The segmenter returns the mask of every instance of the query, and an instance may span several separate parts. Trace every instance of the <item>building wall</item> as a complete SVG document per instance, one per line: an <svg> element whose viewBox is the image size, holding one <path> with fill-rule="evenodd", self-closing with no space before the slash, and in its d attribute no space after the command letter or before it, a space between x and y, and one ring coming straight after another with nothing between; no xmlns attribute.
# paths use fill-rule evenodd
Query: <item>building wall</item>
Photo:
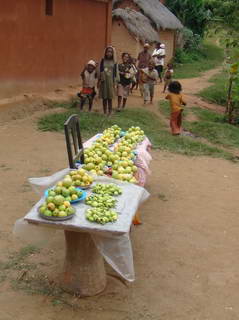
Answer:
<svg viewBox="0 0 239 320"><path fill-rule="evenodd" d="M57 84L57 85L77 81L81 70L86 62L90 59L99 60L103 53L104 47L111 42L111 1L105 0L53 0L53 16L45 15L45 8L46 0L8 0L1 3L0 20L0 40L1 44L0 57L0 96L3 92L7 93L34 87L45 87Z"/></svg>
<svg viewBox="0 0 239 320"><path fill-rule="evenodd" d="M160 42L165 44L166 49L166 53L165 64L166 64L172 59L174 55L175 37L175 32L172 30L161 30L159 33Z"/></svg>
<svg viewBox="0 0 239 320"><path fill-rule="evenodd" d="M112 44L116 49L117 53L118 61L121 61L121 56L123 52L127 52L133 57L137 58L138 54L141 49L141 45L140 44L128 31L123 22L119 19L115 20L115 18L112 25Z"/></svg>

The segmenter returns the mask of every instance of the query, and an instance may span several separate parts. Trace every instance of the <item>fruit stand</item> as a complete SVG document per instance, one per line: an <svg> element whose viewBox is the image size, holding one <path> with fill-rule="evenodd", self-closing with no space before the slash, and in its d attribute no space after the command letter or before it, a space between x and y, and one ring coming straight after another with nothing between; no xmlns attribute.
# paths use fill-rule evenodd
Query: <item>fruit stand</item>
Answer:
<svg viewBox="0 0 239 320"><path fill-rule="evenodd" d="M139 169L145 177L149 171L148 165L151 158L148 152L149 142L140 129L130 131L129 137L120 139L118 126L114 126L102 134L95 136L84 144L86 163L75 170L66 169L49 177L28 179L34 188L43 193L39 201L21 221L30 226L45 227L64 230L66 249L64 268L61 278L61 286L69 291L85 296L91 296L100 292L105 288L106 280L103 258L123 277L129 281L134 281L133 257L129 233L132 222L140 204L149 197L148 192L140 186L137 180ZM134 139L132 133L134 131L140 132L140 138ZM129 147L130 143L134 147L134 151ZM103 165L98 158L104 159ZM126 140L128 145L125 150ZM15 228L17 230L18 221ZM123 137L127 136L126 132Z"/></svg>

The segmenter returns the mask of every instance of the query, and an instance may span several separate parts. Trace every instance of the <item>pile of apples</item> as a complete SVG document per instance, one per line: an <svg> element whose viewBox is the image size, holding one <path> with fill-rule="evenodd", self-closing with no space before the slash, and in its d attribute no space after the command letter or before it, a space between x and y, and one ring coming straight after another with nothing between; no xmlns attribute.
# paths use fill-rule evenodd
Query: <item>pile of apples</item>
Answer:
<svg viewBox="0 0 239 320"><path fill-rule="evenodd" d="M53 196L51 193L46 199L44 203L40 206L39 211L42 215L50 217L66 217L74 214L76 209L71 206L70 201L66 201L64 197L61 195L57 195Z"/></svg>
<svg viewBox="0 0 239 320"><path fill-rule="evenodd" d="M93 181L94 180L92 176L91 176L82 168L80 168L80 169L72 171L69 174L72 180L72 184L73 186L82 187L87 187L91 185Z"/></svg>
<svg viewBox="0 0 239 320"><path fill-rule="evenodd" d="M109 222L114 222L118 220L118 215L116 211L112 209L116 207L117 200L112 196L118 196L122 194L122 189L115 184L105 184L99 183L94 186L92 190L93 194L87 197L86 203L94 208L86 209L86 219L92 222L100 223L101 224L105 224Z"/></svg>
<svg viewBox="0 0 239 320"><path fill-rule="evenodd" d="M122 189L118 186L117 185L112 183L108 184L97 183L92 189L93 193L104 195L105 194L112 196L117 196L122 194Z"/></svg>
<svg viewBox="0 0 239 320"><path fill-rule="evenodd" d="M109 195L105 194L106 195L98 194L93 194L89 196L86 199L85 203L93 207L98 208L102 208L106 209L113 208L116 206L116 202L117 202L115 198Z"/></svg>
<svg viewBox="0 0 239 320"><path fill-rule="evenodd" d="M118 217L118 214L113 210L109 210L102 208L93 208L91 209L87 209L86 212L86 217L90 222L94 222L99 223L104 225L105 224L109 222L113 222L117 221Z"/></svg>
<svg viewBox="0 0 239 320"><path fill-rule="evenodd" d="M133 160L135 156L134 150L137 144L143 140L145 136L144 131L139 128L141 127L131 127L126 133L124 137L120 139L118 144L115 146L114 151L109 150L109 145L113 144L120 136L121 128L115 125L110 128L104 131L102 136L89 148L84 151L85 159L84 169L92 173L97 175L112 174L113 178L132 183L137 183L137 181L134 177L134 175L137 170L137 168L134 164Z"/></svg>
<svg viewBox="0 0 239 320"><path fill-rule="evenodd" d="M48 199L49 197L53 198L56 196L62 196L65 202L66 201L70 201L68 202L79 199L78 198L82 196L82 191L78 190L73 184L73 180L72 180L70 175L66 175L65 178L57 183L56 187L48 191Z"/></svg>
<svg viewBox="0 0 239 320"><path fill-rule="evenodd" d="M99 142L106 142L108 146L109 145L113 144L120 136L121 128L117 125L113 125L113 126L109 128L104 130L102 136L98 139L96 140Z"/></svg>
<svg viewBox="0 0 239 320"><path fill-rule="evenodd" d="M137 181L134 176L137 170L137 168L132 160L122 160L124 161L120 161L113 165L112 170L112 178L132 183L137 183Z"/></svg>

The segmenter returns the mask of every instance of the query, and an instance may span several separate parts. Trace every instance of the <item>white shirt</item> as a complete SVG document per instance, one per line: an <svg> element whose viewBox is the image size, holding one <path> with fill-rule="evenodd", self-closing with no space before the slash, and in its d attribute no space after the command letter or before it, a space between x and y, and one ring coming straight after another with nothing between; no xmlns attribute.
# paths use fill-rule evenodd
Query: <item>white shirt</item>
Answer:
<svg viewBox="0 0 239 320"><path fill-rule="evenodd" d="M152 56L157 55L164 56L165 54L165 49L159 48L161 49L155 49L153 52ZM154 61L156 66L162 65L163 67L164 63L164 58L160 58L160 59L157 57L153 57Z"/></svg>

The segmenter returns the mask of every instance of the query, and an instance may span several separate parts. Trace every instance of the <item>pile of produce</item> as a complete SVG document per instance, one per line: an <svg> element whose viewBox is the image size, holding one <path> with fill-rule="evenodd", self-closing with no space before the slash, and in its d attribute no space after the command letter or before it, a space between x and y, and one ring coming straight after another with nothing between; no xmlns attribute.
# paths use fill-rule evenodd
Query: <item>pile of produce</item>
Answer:
<svg viewBox="0 0 239 320"><path fill-rule="evenodd" d="M53 196L51 195L46 198L46 200L43 205L40 206L39 211L42 215L49 217L66 217L74 214L76 209L72 207L69 201L66 201L64 197L61 195L57 195Z"/></svg>
<svg viewBox="0 0 239 320"><path fill-rule="evenodd" d="M121 129L116 125L104 131L102 136L89 148L84 151L85 159L85 165L82 167L93 174L101 175L106 174L110 174L113 178L132 183L138 183L134 176L138 168L135 166L133 161L135 157L134 149L136 148L137 144L143 140L145 136L144 131L137 127L132 127L125 133L124 137L120 139L118 144L115 147L113 152L108 149L109 145L114 143L120 136Z"/></svg>
<svg viewBox="0 0 239 320"><path fill-rule="evenodd" d="M71 175L67 175L63 180L58 182L55 188L49 190L48 193L48 198L52 199L53 198L58 195L58 196L62 196L63 200L66 201L72 201L76 200L82 196L82 191L78 189L73 185L73 181L70 176Z"/></svg>
<svg viewBox="0 0 239 320"><path fill-rule="evenodd" d="M118 196L122 194L122 189L118 186L114 184L110 183L111 184L105 184L99 183L94 186L92 191L95 193L86 198L86 203L94 208L86 210L86 217L90 222L94 222L102 224L105 224L109 222L114 222L118 220L118 215L116 211L110 208L115 208L117 200L112 196Z"/></svg>
<svg viewBox="0 0 239 320"><path fill-rule="evenodd" d="M72 185L74 186L83 187L87 187L91 185L93 181L93 179L82 167L81 169L75 170L70 172L69 174L72 180Z"/></svg>
<svg viewBox="0 0 239 320"><path fill-rule="evenodd" d="M106 142L108 146L109 145L113 144L120 136L121 128L117 125L113 125L113 126L109 128L104 130L102 136L96 141L101 142Z"/></svg>
<svg viewBox="0 0 239 320"><path fill-rule="evenodd" d="M122 194L122 189L118 186L112 183L108 184L105 184L97 183L93 188L92 190L94 193L103 195L106 194L112 196L117 196Z"/></svg>
<svg viewBox="0 0 239 320"><path fill-rule="evenodd" d="M118 217L117 213L113 210L109 210L102 208L94 208L86 210L86 217L90 222L94 222L102 224L105 224L109 222L114 222L116 221Z"/></svg>
<svg viewBox="0 0 239 320"><path fill-rule="evenodd" d="M86 199L85 203L93 207L97 208L101 208L106 209L113 208L116 206L116 202L117 202L115 198L106 194L107 195L101 195L103 194L97 195L98 194L93 194L89 196Z"/></svg>

